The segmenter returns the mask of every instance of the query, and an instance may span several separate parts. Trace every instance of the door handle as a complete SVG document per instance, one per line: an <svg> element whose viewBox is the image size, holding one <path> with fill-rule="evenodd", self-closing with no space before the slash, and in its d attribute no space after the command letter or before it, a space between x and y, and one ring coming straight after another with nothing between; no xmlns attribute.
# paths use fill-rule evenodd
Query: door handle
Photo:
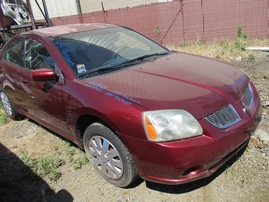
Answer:
<svg viewBox="0 0 269 202"><path fill-rule="evenodd" d="M29 83L29 80L27 78L23 77L21 78L21 82L25 84Z"/></svg>

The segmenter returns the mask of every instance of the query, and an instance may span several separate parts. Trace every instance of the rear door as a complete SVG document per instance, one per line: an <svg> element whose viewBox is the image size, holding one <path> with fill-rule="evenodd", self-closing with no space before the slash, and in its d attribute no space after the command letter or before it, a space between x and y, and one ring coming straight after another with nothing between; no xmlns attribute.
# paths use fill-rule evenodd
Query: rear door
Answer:
<svg viewBox="0 0 269 202"><path fill-rule="evenodd" d="M55 70L57 67L55 61L46 48L38 39L25 38L18 38L6 47L4 62L1 63L5 66L7 82L11 87L5 87L5 89L9 89L7 93L19 108L27 112L29 117L51 128L55 127L56 129L64 132L70 134L70 131L66 121L66 114L64 108L62 96L62 86L63 84L57 81L34 81L31 77L30 71L35 69L48 68ZM20 51L17 56L14 50ZM21 44L19 45L11 45L14 44Z"/></svg>
<svg viewBox="0 0 269 202"><path fill-rule="evenodd" d="M2 87L17 109L22 109L24 105L25 97L24 99L25 94L21 94L20 87L21 89L21 83L19 70L22 68L23 64L22 52L23 50L23 38L19 38L19 39L13 41L6 46L3 51L1 63L0 61L0 78Z"/></svg>

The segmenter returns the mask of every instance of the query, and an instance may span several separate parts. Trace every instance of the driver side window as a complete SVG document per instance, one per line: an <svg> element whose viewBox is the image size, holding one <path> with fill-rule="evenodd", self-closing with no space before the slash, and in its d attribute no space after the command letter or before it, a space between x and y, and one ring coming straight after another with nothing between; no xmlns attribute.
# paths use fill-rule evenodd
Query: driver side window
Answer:
<svg viewBox="0 0 269 202"><path fill-rule="evenodd" d="M25 68L32 70L34 69L45 68L49 68L54 69L55 67L55 63L54 61L45 47L39 42L35 40L31 39L26 39L25 42Z"/></svg>

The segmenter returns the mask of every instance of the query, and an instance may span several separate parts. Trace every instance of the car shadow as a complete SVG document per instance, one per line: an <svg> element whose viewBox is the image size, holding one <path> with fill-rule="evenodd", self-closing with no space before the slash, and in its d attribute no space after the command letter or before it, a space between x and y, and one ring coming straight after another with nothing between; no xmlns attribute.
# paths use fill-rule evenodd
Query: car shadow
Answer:
<svg viewBox="0 0 269 202"><path fill-rule="evenodd" d="M163 192L173 194L181 194L190 192L205 186L212 182L214 180L220 175L228 168L231 166L242 156L246 149L248 144L245 146L229 160L223 165L214 173L210 176L206 178L196 181L180 185L165 185L152 182L146 181L146 184L147 188L161 192Z"/></svg>
<svg viewBox="0 0 269 202"><path fill-rule="evenodd" d="M31 202L39 201L50 202L63 201L70 202L74 200L71 194L65 190L61 190L55 193L43 179L38 176L27 166L23 162L20 158L10 151L10 150L0 143L0 201L33 201Z"/></svg>

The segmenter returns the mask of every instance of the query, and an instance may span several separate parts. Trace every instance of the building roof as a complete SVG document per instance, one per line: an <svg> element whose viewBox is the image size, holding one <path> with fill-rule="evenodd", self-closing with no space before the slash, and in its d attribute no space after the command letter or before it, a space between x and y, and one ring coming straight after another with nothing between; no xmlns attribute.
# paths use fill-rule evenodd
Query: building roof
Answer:
<svg viewBox="0 0 269 202"><path fill-rule="evenodd" d="M112 27L117 27L117 25L101 23L90 23L88 24L73 24L57 26L50 27L46 28L42 28L30 31L27 33L39 33L43 35L45 35L49 37L55 37L61 35L83 31L89 30L102 29Z"/></svg>

